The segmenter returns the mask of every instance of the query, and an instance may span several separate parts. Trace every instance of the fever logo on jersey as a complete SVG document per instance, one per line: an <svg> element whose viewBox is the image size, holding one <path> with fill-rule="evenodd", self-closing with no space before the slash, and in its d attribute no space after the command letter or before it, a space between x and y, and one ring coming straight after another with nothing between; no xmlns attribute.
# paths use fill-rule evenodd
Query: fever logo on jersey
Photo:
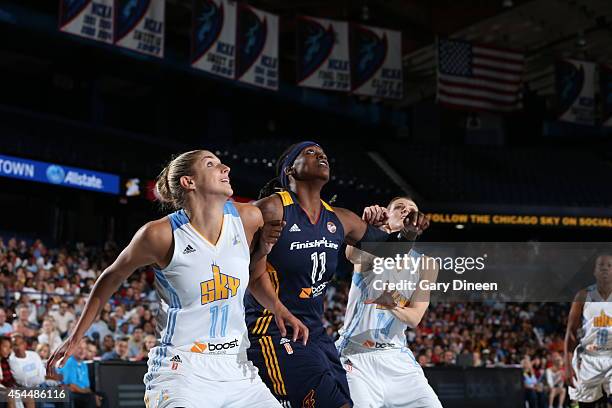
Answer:
<svg viewBox="0 0 612 408"><path fill-rule="evenodd" d="M302 404L302 408L315 408L315 404L316 402L314 398L315 392L312 388L308 393L304 399Z"/></svg>
<svg viewBox="0 0 612 408"><path fill-rule="evenodd" d="M201 304L204 305L218 300L227 299L236 296L240 283L240 279L221 273L219 266L212 264L213 279L201 282Z"/></svg>
<svg viewBox="0 0 612 408"><path fill-rule="evenodd" d="M600 315L594 318L594 324L593 322L594 327L608 327L612 326L612 317L606 315L604 311L605 310L602 310Z"/></svg>

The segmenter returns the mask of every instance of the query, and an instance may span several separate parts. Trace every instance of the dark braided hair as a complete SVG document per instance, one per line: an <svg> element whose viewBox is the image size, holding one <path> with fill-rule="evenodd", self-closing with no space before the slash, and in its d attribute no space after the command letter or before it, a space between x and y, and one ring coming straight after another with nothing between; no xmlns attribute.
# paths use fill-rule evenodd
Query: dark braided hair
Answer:
<svg viewBox="0 0 612 408"><path fill-rule="evenodd" d="M261 188L259 192L258 199L262 199L271 195L277 191L283 190L280 180L280 173L282 170L282 165L286 157L293 149L297 144L297 143L291 145L286 149L281 154L277 160L275 167L275 177L270 180Z"/></svg>

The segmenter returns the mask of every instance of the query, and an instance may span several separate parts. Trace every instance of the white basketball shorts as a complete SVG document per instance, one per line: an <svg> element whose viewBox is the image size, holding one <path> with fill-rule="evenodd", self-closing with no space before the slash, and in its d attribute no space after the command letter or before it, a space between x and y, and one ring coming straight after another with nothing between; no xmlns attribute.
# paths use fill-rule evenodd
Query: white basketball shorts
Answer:
<svg viewBox="0 0 612 408"><path fill-rule="evenodd" d="M148 371L144 378L146 389L144 398L147 408L198 408L202 407L213 408L242 408L246 407L261 408L283 408L259 377L257 368L243 355L210 355L176 350L169 347L155 347L149 354Z"/></svg>
<svg viewBox="0 0 612 408"><path fill-rule="evenodd" d="M442 406L438 398L428 382L421 367L416 361L409 349L366 352L342 357L341 360L346 371L351 397L354 403L354 408L441 408Z"/></svg>

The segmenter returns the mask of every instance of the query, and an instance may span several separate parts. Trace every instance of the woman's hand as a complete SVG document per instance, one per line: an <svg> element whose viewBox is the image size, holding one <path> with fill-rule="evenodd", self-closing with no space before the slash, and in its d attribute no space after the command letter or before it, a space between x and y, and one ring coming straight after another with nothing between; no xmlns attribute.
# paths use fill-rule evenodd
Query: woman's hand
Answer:
<svg viewBox="0 0 612 408"><path fill-rule="evenodd" d="M286 337L287 333L286 325L291 326L293 331L293 341L295 342L301 337L303 345L307 344L309 333L309 329L285 307L282 303L278 302L277 306L275 309L274 314L276 323L280 331L281 337Z"/></svg>
<svg viewBox="0 0 612 408"><path fill-rule="evenodd" d="M386 224L388 220L388 213L387 208L376 205L374 205L365 208L363 212L362 219L367 223L371 225L376 227L380 227Z"/></svg>
<svg viewBox="0 0 612 408"><path fill-rule="evenodd" d="M56 364L59 363L59 368L63 367L69 357L75 352L77 347L78 347L79 341L75 340L71 335L63 343L63 344L54 351L49 358L47 364L46 368L48 375L54 375L55 371Z"/></svg>

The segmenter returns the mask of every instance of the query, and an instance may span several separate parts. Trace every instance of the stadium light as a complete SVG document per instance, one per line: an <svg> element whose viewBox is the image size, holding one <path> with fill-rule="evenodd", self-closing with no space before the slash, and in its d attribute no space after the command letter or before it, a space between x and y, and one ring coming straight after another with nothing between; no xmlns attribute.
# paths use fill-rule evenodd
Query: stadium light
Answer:
<svg viewBox="0 0 612 408"><path fill-rule="evenodd" d="M513 1L511 0L503 0L502 5L505 8L512 8L514 5Z"/></svg>
<svg viewBox="0 0 612 408"><path fill-rule="evenodd" d="M370 12L369 8L367 4L364 4L361 11L361 16L363 21L368 21L370 17Z"/></svg>

